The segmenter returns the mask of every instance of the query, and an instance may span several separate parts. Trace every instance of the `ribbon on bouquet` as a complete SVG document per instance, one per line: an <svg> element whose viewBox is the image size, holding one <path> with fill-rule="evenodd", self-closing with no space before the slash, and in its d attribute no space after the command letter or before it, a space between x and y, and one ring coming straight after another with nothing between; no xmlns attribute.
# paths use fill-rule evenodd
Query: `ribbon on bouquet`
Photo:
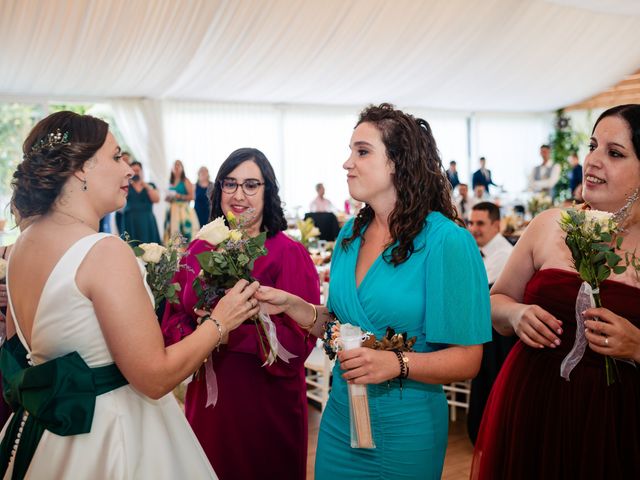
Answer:
<svg viewBox="0 0 640 480"><path fill-rule="evenodd" d="M261 325L266 335L269 346L269 350L266 360L262 366L272 365L280 357L284 362L289 363L290 360L298 356L291 353L280 343L278 339L275 325L267 313L260 311L258 321ZM210 354L204 367L206 388L207 392L207 398L205 407L216 406L218 395L217 379L213 365L213 355ZM260 335L259 330L256 334Z"/></svg>
<svg viewBox="0 0 640 480"><path fill-rule="evenodd" d="M267 340L269 345L269 351L266 359L262 366L272 365L279 356L284 362L289 363L289 360L297 357L297 355L291 353L279 342L275 325L267 313L266 313L261 310L258 315L259 319L258 320L262 325L267 336Z"/></svg>
<svg viewBox="0 0 640 480"><path fill-rule="evenodd" d="M576 300L575 309L576 327L575 340L572 348L562 361L560 368L560 374L567 382L572 371L582 358L588 343L585 334L584 316L582 314L583 311L595 307L595 301L593 295L599 293L599 289L592 289L588 282L583 282L578 293Z"/></svg>

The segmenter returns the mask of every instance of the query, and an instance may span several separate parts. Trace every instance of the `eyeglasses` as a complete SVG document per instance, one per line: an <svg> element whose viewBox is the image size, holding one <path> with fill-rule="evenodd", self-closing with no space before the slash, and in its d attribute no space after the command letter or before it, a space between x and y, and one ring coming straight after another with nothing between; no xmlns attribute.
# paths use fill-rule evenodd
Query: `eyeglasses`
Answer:
<svg viewBox="0 0 640 480"><path fill-rule="evenodd" d="M239 186L241 187L243 191L246 195L251 196L255 195L260 187L265 184L256 179L248 179L241 183L231 179L225 179L220 181L220 185L223 192L228 194L232 194L236 192Z"/></svg>

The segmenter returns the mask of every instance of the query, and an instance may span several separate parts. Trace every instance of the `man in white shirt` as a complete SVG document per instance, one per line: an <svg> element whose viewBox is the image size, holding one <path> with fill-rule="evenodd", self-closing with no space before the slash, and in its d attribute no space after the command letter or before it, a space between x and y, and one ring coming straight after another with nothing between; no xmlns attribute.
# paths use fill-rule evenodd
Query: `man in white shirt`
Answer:
<svg viewBox="0 0 640 480"><path fill-rule="evenodd" d="M335 209L331 201L325 198L324 199L325 189L322 183L318 183L316 186L317 197L311 202L310 207L310 212L334 212Z"/></svg>
<svg viewBox="0 0 640 480"><path fill-rule="evenodd" d="M529 189L535 193L544 193L551 194L553 189L560 178L561 172L561 168L559 164L555 164L551 159L551 150L549 145L543 144L540 148L540 155L542 159L542 163L534 168L531 173L529 179Z"/></svg>
<svg viewBox="0 0 640 480"><path fill-rule="evenodd" d="M473 203L471 198L469 195L468 185L464 183L460 183L457 188L458 194L454 200L454 206L456 207L459 217L463 219L466 223L469 219Z"/></svg>
<svg viewBox="0 0 640 480"><path fill-rule="evenodd" d="M498 206L490 202L481 202L474 205L471 212L469 223L469 229L480 249L487 274L489 286L493 285L504 267L514 247L500 233L500 212ZM517 340L517 336L505 337L492 330L492 341L484 344L483 356L479 373L472 381L470 401L467 422L468 433L472 443L475 443L480 423L491 388L510 350Z"/></svg>
<svg viewBox="0 0 640 480"><path fill-rule="evenodd" d="M505 237L500 234L500 212L498 207L494 204L490 202L480 202L473 205L468 226L478 245L483 256L483 260L487 273L489 285L493 285L504 267L513 248L511 244Z"/></svg>

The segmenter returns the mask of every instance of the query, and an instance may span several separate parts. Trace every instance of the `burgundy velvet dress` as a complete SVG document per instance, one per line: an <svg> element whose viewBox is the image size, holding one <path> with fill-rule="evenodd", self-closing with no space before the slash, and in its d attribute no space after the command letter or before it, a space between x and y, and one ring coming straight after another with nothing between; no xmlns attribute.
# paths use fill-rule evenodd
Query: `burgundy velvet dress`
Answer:
<svg viewBox="0 0 640 480"><path fill-rule="evenodd" d="M206 408L207 390L203 375L189 384L185 404L186 416L220 480L282 479L303 480L306 475L307 449L307 407L304 362L316 342L285 315L271 315L280 343L290 352L297 356L287 364L280 359L270 366L262 366L265 360L253 322L247 322L229 334L229 343L213 353L213 363L218 385L218 398L216 406ZM267 255L256 260L252 274L262 285L275 287L295 294L314 304L318 304L320 299L318 274L304 247L280 232L266 241ZM189 247L189 254L183 258L194 271L181 270L176 277L182 288L180 305L167 305L162 325L166 343L171 344L192 331L195 326L193 312L197 298L191 286L193 280L200 270L195 255L211 247L208 243L196 239Z"/></svg>
<svg viewBox="0 0 640 480"><path fill-rule="evenodd" d="M472 479L583 479L592 478L623 479L640 478L640 372L635 366L617 361L621 379L611 386L606 385L604 357L587 348L584 357L572 372L569 382L560 377L560 363L571 348L575 337L575 301L581 282L577 274L565 270L547 269L536 272L526 287L523 303L539 305L564 322L560 346L555 349L534 349L519 341L511 351L494 385L486 407L475 449L471 475ZM601 287L601 298L605 307L640 327L640 289L613 281L605 281Z"/></svg>

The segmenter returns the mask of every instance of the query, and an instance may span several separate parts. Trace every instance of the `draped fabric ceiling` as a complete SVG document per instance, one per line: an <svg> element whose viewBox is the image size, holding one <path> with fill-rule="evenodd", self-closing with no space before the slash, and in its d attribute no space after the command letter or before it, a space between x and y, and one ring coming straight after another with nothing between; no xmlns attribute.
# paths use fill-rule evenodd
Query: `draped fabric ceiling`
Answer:
<svg viewBox="0 0 640 480"><path fill-rule="evenodd" d="M547 111L580 101L612 85L640 67L640 2L625 0L343 0L0 0L0 98L112 99L138 98L298 104L358 105L389 100L399 105L463 111Z"/></svg>

